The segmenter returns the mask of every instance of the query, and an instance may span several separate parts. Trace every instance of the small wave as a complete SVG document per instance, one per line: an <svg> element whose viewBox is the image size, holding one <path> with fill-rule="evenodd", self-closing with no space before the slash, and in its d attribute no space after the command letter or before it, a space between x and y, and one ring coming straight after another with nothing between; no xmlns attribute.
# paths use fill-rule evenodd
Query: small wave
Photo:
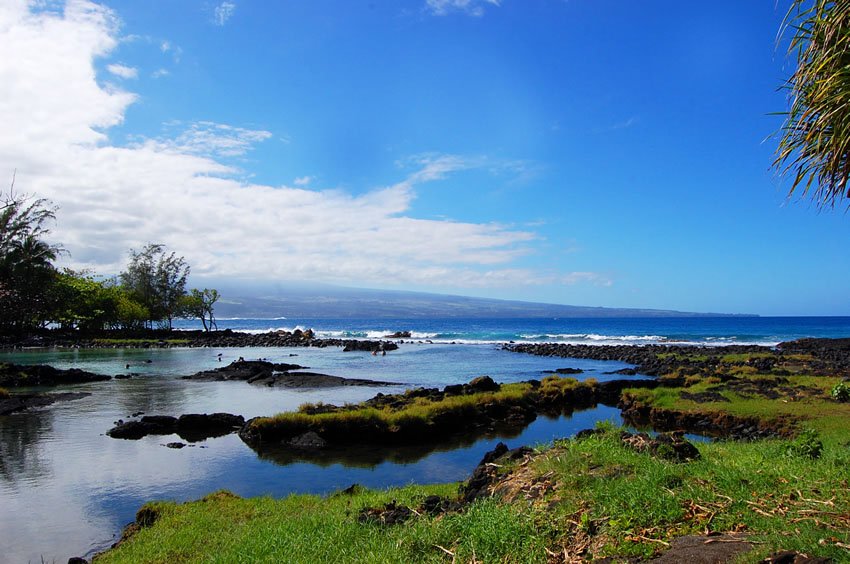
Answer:
<svg viewBox="0 0 850 564"><path fill-rule="evenodd" d="M640 344L670 342L667 337L656 335L606 335L590 333L562 333L552 334L548 333L546 334L522 334L518 336L520 340L555 342L585 344Z"/></svg>
<svg viewBox="0 0 850 564"><path fill-rule="evenodd" d="M262 334L281 331L286 332L292 332L297 329L298 329L304 332L305 328L298 326L294 327L267 327L258 329L256 328L234 328L233 330L240 333L253 334L253 335Z"/></svg>

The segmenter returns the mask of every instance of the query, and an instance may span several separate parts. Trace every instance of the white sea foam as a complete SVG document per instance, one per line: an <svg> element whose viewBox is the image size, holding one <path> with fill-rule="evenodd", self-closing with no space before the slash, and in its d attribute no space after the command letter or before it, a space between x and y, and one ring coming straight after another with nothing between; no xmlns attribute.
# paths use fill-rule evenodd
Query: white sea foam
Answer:
<svg viewBox="0 0 850 564"><path fill-rule="evenodd" d="M504 327L493 332L468 332L454 328L445 332L417 330L401 328L410 332L411 336L403 341L442 344L451 343L469 345L499 345L509 341L514 342L551 343L597 345L644 345L655 344L711 346L740 345L751 345L774 346L783 340L776 336L761 338L716 335L712 336L683 336L679 337L650 334L614 335L597 333L543 332L512 333ZM298 325L284 325L273 322L286 319L286 317L261 319L220 318L220 321L231 321L230 326L235 331L251 334L260 334L277 331L307 330L308 326ZM350 328L346 329L332 328L317 329L310 326L318 339L385 339L401 329ZM249 321L254 323L240 323L240 321Z"/></svg>

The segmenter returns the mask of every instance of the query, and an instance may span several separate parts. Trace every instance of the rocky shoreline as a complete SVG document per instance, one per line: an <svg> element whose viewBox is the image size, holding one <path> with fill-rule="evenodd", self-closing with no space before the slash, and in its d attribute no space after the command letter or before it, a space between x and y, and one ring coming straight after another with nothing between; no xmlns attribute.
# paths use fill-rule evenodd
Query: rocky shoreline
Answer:
<svg viewBox="0 0 850 564"><path fill-rule="evenodd" d="M705 374L715 371L722 364L736 366L749 366L764 372L772 372L784 360L795 357L805 358L807 365L815 374L830 373L850 373L850 339L809 338L779 343L776 347L756 345L697 346L693 345L596 345L553 343L510 343L503 345L502 349L514 352L542 356L625 362L634 365L635 369L626 369L621 373L660 376L676 372L683 375ZM729 356L751 357L738 360L729 360Z"/></svg>
<svg viewBox="0 0 850 564"><path fill-rule="evenodd" d="M12 350L31 348L76 348L87 349L110 348L171 348L175 347L198 348L287 347L339 347L346 351L380 352L396 350L399 346L394 340L396 335L409 335L404 332L398 332L379 340L369 340L326 338L318 338L312 330L274 331L259 334L247 333L227 329L220 331L167 331L159 330L137 331L106 331L93 334L81 334L57 331L45 331L33 336L18 339L10 337L0 338L0 349Z"/></svg>

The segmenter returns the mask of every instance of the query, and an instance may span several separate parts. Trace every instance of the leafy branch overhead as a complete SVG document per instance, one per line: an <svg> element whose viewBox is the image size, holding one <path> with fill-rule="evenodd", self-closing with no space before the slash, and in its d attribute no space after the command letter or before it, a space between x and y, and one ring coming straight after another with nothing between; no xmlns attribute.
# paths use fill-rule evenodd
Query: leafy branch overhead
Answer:
<svg viewBox="0 0 850 564"><path fill-rule="evenodd" d="M850 199L850 106L850 0L793 0L781 31L792 30L793 34L788 49L789 54L796 59L796 69L784 86L788 90L790 107L783 127L773 166L783 175L789 175L793 178L789 194L799 191L804 195L810 196L821 206L831 207L845 199Z"/></svg>

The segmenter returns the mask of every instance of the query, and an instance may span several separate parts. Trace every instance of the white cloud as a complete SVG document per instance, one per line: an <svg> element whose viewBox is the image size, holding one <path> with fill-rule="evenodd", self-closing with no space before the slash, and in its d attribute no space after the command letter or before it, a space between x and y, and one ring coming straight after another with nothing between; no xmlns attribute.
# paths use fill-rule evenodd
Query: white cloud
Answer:
<svg viewBox="0 0 850 564"><path fill-rule="evenodd" d="M301 176L303 177L298 177L293 180L293 184L296 186L307 186L315 179L311 176Z"/></svg>
<svg viewBox="0 0 850 564"><path fill-rule="evenodd" d="M112 11L83 0L70 0L63 13L31 13L25 0L16 0L0 8L0 116L6 133L0 137L0 168L18 170L17 185L21 190L52 199L60 207L55 235L71 253L69 267L90 267L105 274L123 268L127 250L158 240L187 258L195 274L221 277L234 276L265 279L310 280L360 284L433 285L448 288L511 286L547 283L552 279L511 265L515 259L528 253L536 234L500 224L426 220L411 216L411 204L420 185L474 166L487 166L487 159L431 154L408 159L397 183L355 195L341 191L302 187L304 176L291 186L274 186L240 181L239 171L224 161L245 154L253 145L269 139L271 132L206 121L171 125L176 133L168 137L138 140L129 146L114 146L104 133L122 120L135 95L97 82L95 62L108 56L116 45L118 22Z"/></svg>
<svg viewBox="0 0 850 564"><path fill-rule="evenodd" d="M160 68L155 71L151 73L151 77L154 78L159 78L167 76L171 73L171 72L164 68Z"/></svg>
<svg viewBox="0 0 850 564"><path fill-rule="evenodd" d="M479 17L484 15L486 6L500 6L502 0L426 0L426 9L431 13L435 15L446 15L452 12L461 12L472 16Z"/></svg>
<svg viewBox="0 0 850 564"><path fill-rule="evenodd" d="M128 79L134 79L138 77L138 69L121 64L109 64L106 69L112 74L121 78Z"/></svg>
<svg viewBox="0 0 850 564"><path fill-rule="evenodd" d="M185 130L175 137L156 140L148 140L139 145L146 145L160 151L174 153L191 154L212 157L231 157L244 155L255 144L273 136L270 132L261 130L253 130L205 121L189 124ZM182 125L178 122L172 122L172 126Z"/></svg>
<svg viewBox="0 0 850 564"><path fill-rule="evenodd" d="M236 3L225 1L214 8L214 16L213 20L216 25L223 26L231 18L234 13L236 8Z"/></svg>

